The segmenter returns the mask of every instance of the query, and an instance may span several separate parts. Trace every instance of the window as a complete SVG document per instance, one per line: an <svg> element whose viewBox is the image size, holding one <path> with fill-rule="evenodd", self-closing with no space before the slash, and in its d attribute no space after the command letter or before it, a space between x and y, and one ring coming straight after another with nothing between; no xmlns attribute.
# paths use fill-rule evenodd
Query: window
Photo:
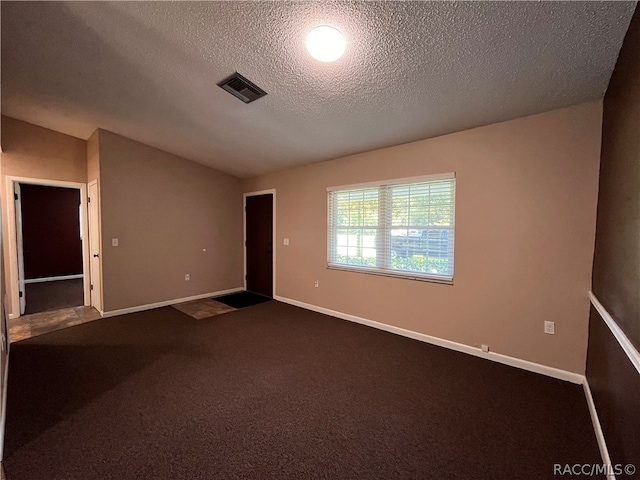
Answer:
<svg viewBox="0 0 640 480"><path fill-rule="evenodd" d="M454 267L455 201L455 173L442 175L393 181L349 187L328 188L328 267L416 279L452 283Z"/></svg>

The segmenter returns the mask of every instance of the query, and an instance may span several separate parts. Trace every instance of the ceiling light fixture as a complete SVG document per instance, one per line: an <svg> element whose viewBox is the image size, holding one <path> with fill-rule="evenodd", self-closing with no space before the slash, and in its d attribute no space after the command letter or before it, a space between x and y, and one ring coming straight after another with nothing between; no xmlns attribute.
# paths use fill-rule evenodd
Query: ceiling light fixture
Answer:
<svg viewBox="0 0 640 480"><path fill-rule="evenodd" d="M306 41L307 48L312 57L323 62L332 62L340 58L344 53L346 46L346 40L340 31L333 27L326 25L321 25L313 29L308 35Z"/></svg>

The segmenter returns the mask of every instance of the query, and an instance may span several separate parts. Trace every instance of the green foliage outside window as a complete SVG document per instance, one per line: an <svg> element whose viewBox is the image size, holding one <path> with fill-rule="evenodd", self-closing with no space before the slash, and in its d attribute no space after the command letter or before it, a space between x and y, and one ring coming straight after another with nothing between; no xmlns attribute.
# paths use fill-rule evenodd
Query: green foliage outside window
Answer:
<svg viewBox="0 0 640 480"><path fill-rule="evenodd" d="M420 255L415 255L405 258L398 257L391 260L391 265L394 270L429 273L446 274L448 271L448 259L444 258L430 258ZM338 263L352 265L371 267L376 267L376 261L375 257L348 256L338 254L337 259Z"/></svg>

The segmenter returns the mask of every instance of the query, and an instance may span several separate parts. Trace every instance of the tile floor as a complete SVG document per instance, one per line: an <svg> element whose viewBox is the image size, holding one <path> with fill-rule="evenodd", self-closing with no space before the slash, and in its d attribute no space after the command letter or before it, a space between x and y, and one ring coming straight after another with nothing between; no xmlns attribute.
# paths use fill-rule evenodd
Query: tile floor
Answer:
<svg viewBox="0 0 640 480"><path fill-rule="evenodd" d="M88 322L102 318L99 312L91 307L82 306L32 314L9 320L9 334L10 342L15 342L50 332ZM211 299L203 299L172 305L178 310L196 319L202 319L237 310L229 306Z"/></svg>
<svg viewBox="0 0 640 480"><path fill-rule="evenodd" d="M196 319L202 319L237 310L237 309L211 299L202 299L173 305L174 308Z"/></svg>
<svg viewBox="0 0 640 480"><path fill-rule="evenodd" d="M42 334L96 320L101 318L99 312L92 307L81 306L79 307L67 308L53 311L24 315L16 319L9 319L9 334L10 342L14 342L37 336Z"/></svg>

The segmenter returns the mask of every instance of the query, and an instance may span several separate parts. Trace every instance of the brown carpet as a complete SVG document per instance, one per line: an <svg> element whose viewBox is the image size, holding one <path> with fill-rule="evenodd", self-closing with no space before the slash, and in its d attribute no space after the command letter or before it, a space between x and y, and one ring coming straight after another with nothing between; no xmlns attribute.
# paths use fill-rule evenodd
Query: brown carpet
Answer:
<svg viewBox="0 0 640 480"><path fill-rule="evenodd" d="M170 307L92 322L13 344L10 358L5 464L8 479L109 480L147 479L188 480L252 478L402 479L538 479L553 478L553 463L601 463L582 387L272 301L199 321Z"/></svg>
<svg viewBox="0 0 640 480"><path fill-rule="evenodd" d="M73 279L67 280L25 284L26 305L25 314L30 314L67 308L84 305L83 279Z"/></svg>

